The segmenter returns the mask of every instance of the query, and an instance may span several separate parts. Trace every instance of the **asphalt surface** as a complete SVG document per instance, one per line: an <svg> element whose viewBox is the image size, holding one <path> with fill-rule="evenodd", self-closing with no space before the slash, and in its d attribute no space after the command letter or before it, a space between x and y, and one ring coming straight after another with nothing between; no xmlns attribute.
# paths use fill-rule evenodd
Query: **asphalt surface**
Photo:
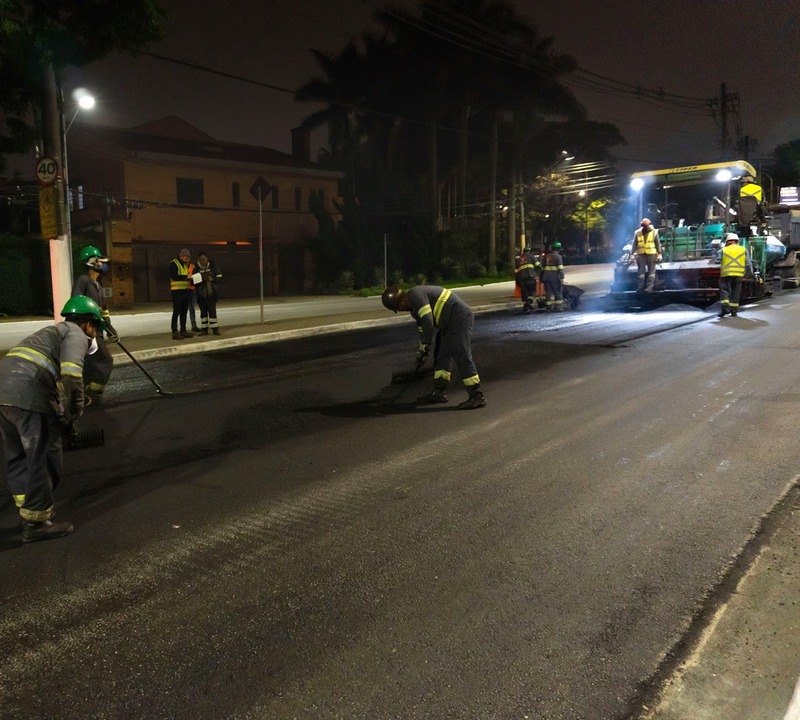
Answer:
<svg viewBox="0 0 800 720"><path fill-rule="evenodd" d="M800 499L796 479L788 485L781 504L764 516L757 533L733 564L729 581L706 600L706 610L698 615L692 632L687 632L687 642L663 663L661 693L650 698L640 717L650 720L679 720L787 718L800 720L800 699L792 699L800 667L800 555ZM136 308L130 313L115 313L113 320L124 345L139 362L236 347L408 321L407 315L392 316L381 306L379 298L292 298L220 303L221 335L173 341L169 329L170 310L165 307ZM511 283L502 283L484 288L466 288L457 292L479 313L518 308ZM587 297L602 294L608 266L567 269L568 281L589 290ZM33 320L0 322L0 350L6 350L49 320ZM131 359L119 348L113 348L117 364L131 363Z"/></svg>

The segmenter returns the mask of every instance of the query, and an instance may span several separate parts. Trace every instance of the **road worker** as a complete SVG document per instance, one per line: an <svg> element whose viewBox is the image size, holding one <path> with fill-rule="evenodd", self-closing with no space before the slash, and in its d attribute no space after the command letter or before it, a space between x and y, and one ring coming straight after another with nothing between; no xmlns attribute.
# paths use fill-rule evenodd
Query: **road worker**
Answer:
<svg viewBox="0 0 800 720"><path fill-rule="evenodd" d="M739 237L734 233L728 233L725 238L725 245L722 250L719 282L720 298L720 308L717 316L722 317L729 313L733 317L738 315L742 283L746 271L752 272L752 266L746 248L739 244Z"/></svg>
<svg viewBox="0 0 800 720"><path fill-rule="evenodd" d="M522 312L527 313L534 311L534 307L537 281L541 270L541 264L539 260L538 254L532 252L531 247L526 245L523 250L523 253L516 258L515 279L516 285L519 286L523 305Z"/></svg>
<svg viewBox="0 0 800 720"><path fill-rule="evenodd" d="M87 246L81 251L80 258L81 262L86 268L86 272L75 280L71 293L72 297L83 296L89 297L100 307L105 325L105 333L110 343L119 342L119 336L111 324L109 311L103 289L102 276L108 269L108 258L95 246ZM83 377L87 403L97 401L102 395L113 371L113 358L103 337L104 333L100 331L97 335L97 351L85 359Z"/></svg>
<svg viewBox="0 0 800 720"><path fill-rule="evenodd" d="M545 255L543 268L541 274L541 279L544 286L546 298L546 310L552 312L558 312L566 309L563 297L563 283L564 279L563 260L559 252L562 246L561 242L557 241L552 244L552 249Z"/></svg>
<svg viewBox="0 0 800 720"><path fill-rule="evenodd" d="M106 328L100 307L88 297L78 296L67 301L61 313L66 321L47 326L26 338L0 360L0 428L6 465L6 480L22 520L22 543L61 537L73 531L71 523L53 521L54 507L53 491L59 482L62 474L62 435L81 414L84 406L83 366L86 355L97 347L96 338Z"/></svg>
<svg viewBox="0 0 800 720"><path fill-rule="evenodd" d="M451 376L451 369L455 366L468 393L468 399L458 405L459 409L472 409L484 407L486 403L477 369L472 357L471 340L474 322L472 309L450 290L437 286L420 285L412 288L406 292L394 286L387 287L382 296L383 305L394 312L409 311L417 323L420 335L417 356L418 367L424 364L430 351L434 330L438 329L439 347L434 360L434 389L416 400L418 404L444 403L448 402L447 389Z"/></svg>
<svg viewBox="0 0 800 720"><path fill-rule="evenodd" d="M653 292L655 288L656 270L656 263L662 260L662 249L657 229L653 227L650 219L645 217L641 221L640 227L635 231L632 243L632 255L636 258L637 268L637 293Z"/></svg>
<svg viewBox="0 0 800 720"><path fill-rule="evenodd" d="M737 228L741 236L749 238L752 234L752 224L760 226L764 224L766 216L763 193L763 189L750 174L742 175L737 206Z"/></svg>

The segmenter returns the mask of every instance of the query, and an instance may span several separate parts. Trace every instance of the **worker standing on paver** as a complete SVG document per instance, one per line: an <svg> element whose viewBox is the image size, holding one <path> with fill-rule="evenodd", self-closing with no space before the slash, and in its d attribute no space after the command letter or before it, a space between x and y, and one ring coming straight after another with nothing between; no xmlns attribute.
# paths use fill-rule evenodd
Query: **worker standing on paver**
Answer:
<svg viewBox="0 0 800 720"><path fill-rule="evenodd" d="M0 359L0 428L6 465L6 480L22 520L22 539L24 543L61 537L72 532L73 526L67 522L53 523L54 507L53 492L62 475L62 435L82 413L84 404L83 365L87 353L96 348L96 337L105 327L100 307L88 297L78 296L67 301L61 313L66 321L45 327L25 339Z"/></svg>
<svg viewBox="0 0 800 720"><path fill-rule="evenodd" d="M559 312L566 309L563 298L563 282L564 278L563 261L562 257L559 252L562 246L560 241L553 242L552 249L546 255L544 261L544 266L541 273L541 279L544 286L546 298L546 311Z"/></svg>
<svg viewBox="0 0 800 720"><path fill-rule="evenodd" d="M434 362L434 390L416 400L420 404L444 403L448 401L447 393L452 367L456 366L469 397L458 405L459 409L476 409L486 405L479 375L472 357L471 346L471 337L474 324L474 316L471 308L450 290L437 286L422 285L413 287L407 292L393 286L386 287L382 295L383 306L394 312L409 311L417 323L420 335L417 357L417 366L424 364L430 351L434 330L438 329L441 344Z"/></svg>
<svg viewBox="0 0 800 720"><path fill-rule="evenodd" d="M631 253L635 257L637 265L637 293L653 292L655 288L656 270L656 263L661 261L662 251L658 230L653 227L649 218L643 218L639 227L634 234Z"/></svg>

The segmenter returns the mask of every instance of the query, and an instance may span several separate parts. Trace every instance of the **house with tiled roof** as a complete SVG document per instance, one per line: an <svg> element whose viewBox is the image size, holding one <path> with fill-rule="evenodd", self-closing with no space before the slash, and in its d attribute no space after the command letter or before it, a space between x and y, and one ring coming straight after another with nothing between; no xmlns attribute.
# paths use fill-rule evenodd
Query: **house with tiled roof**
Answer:
<svg viewBox="0 0 800 720"><path fill-rule="evenodd" d="M170 296L167 266L184 246L195 256L203 250L221 267L224 277L223 297L258 297L263 286L265 295L309 293L314 289L314 267L311 247L319 226L309 206L313 194L334 217L338 217L335 205L341 175L311 162L309 133L299 128L292 132L292 155L265 147L219 141L178 117L172 116L129 129L75 123L70 129L68 141L70 201L73 235L83 228L102 228L111 260L111 307L125 307L135 302L168 301Z"/></svg>

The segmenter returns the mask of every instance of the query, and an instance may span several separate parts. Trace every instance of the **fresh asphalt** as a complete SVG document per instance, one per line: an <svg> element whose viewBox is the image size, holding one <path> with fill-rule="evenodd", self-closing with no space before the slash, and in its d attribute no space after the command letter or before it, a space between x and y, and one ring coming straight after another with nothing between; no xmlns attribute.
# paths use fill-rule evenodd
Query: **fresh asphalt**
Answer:
<svg viewBox="0 0 800 720"><path fill-rule="evenodd" d="M797 679L800 668L800 511L800 494L795 477L779 506L763 520L762 528L738 562L729 582L714 598L709 598L699 624L690 630L680 657L665 658L661 691L648 700L640 715L647 720L743 720L768 719L800 720L800 688ZM166 304L141 306L114 313L112 320L126 350L140 361L277 341L409 321L406 314L391 315L383 308L379 298L335 297L274 298L222 301L219 310L221 335L197 336L179 341L172 340L170 329L171 309ZM459 288L457 292L477 313L518 311L520 301L513 299L513 282ZM604 295L613 275L611 265L568 266L566 281L587 291L586 300ZM48 318L24 318L0 321L0 353L8 350L26 336L53 321ZM112 346L116 364L132 362L128 355Z"/></svg>

